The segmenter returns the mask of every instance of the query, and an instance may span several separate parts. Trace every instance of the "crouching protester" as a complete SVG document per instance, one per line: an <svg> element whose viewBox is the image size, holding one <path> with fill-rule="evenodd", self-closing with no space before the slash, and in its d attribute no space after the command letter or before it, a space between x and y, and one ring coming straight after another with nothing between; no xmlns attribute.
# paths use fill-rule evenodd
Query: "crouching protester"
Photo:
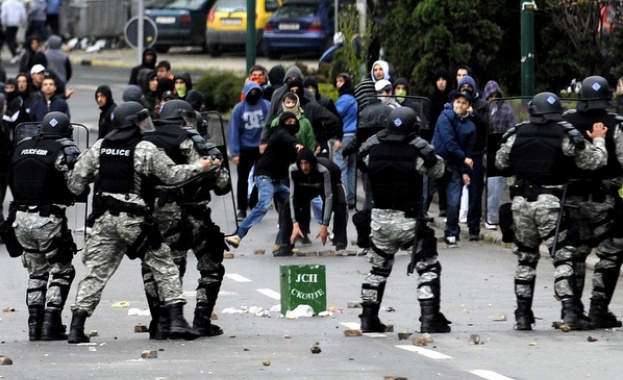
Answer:
<svg viewBox="0 0 623 380"><path fill-rule="evenodd" d="M369 138L360 148L359 153L365 164L370 180L374 205L371 214L371 230L372 268L362 284L362 304L363 310L360 316L362 332L384 332L385 328L378 315L387 280L393 267L395 254L398 250L413 247L415 261L412 265L418 271L418 298L421 308L421 332L438 333L450 332L450 323L440 311L440 280L441 266L438 260L435 236L431 228L421 224L420 218L423 174L436 179L442 177L445 169L443 159L436 154L432 146L416 135L419 122L415 112L407 106L391 110L386 128Z"/></svg>
<svg viewBox="0 0 623 380"><path fill-rule="evenodd" d="M22 261L29 274L26 301L29 313L28 323L29 341L47 341L67 339L66 328L62 323L62 311L66 302L70 288L75 276L75 271L72 261L77 249L70 230L68 230L65 209L74 203L77 198L69 191L65 178L73 167L80 152L71 138L73 129L69 119L64 113L50 112L44 117L39 135L23 138L16 148L11 165L11 189L14 199L10 206L9 217L2 227L4 239L11 256L16 257L22 255ZM88 195L88 187L81 191Z"/></svg>
<svg viewBox="0 0 623 380"><path fill-rule="evenodd" d="M169 247L164 244L143 196L154 186L148 181L152 176L164 183L171 185L182 182L211 169L212 161L208 159L201 159L194 163L185 165L177 165L161 150L151 143L142 140L143 132L153 128L148 111L137 102L126 102L118 106L113 113L113 130L80 155L68 180L70 190L76 194L81 193L90 182L96 182L98 191L95 195L95 208L90 218L91 230L88 235L82 260L88 273L79 283L75 302L71 307L73 314L67 343L90 342L84 331L85 319L92 314L100 301L103 289L118 267L126 254L132 258L139 257L151 269L161 297L170 317L170 339L196 339L200 334L190 326L183 316L184 298L178 269L173 261Z"/></svg>

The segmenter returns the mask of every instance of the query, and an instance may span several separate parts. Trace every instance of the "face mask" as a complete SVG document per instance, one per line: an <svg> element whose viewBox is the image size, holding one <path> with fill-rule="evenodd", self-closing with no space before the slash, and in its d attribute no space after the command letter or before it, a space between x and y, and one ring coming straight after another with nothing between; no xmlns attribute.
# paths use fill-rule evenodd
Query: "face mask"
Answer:
<svg viewBox="0 0 623 380"><path fill-rule="evenodd" d="M403 89L399 89L401 90L395 90L395 94L397 98L396 98L399 103L402 103L405 99L406 94L407 96L407 91Z"/></svg>
<svg viewBox="0 0 623 380"><path fill-rule="evenodd" d="M175 89L178 95L178 97L183 98L186 96L187 89L186 84L176 84L175 87Z"/></svg>
<svg viewBox="0 0 623 380"><path fill-rule="evenodd" d="M253 91L249 92L245 99L249 104L253 105L257 104L260 99L261 95L260 95L259 91Z"/></svg>

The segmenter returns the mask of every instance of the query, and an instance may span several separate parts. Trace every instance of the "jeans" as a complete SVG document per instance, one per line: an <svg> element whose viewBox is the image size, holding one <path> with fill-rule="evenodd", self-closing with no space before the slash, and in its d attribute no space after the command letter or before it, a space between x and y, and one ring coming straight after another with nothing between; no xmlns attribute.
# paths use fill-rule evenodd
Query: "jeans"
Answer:
<svg viewBox="0 0 623 380"><path fill-rule="evenodd" d="M356 155L352 154L348 156L345 161L342 157L342 149L341 149L333 153L333 161L340 168L342 175L342 183L344 184L346 191L346 199L348 205L355 205L356 201ZM352 134L344 134L342 141L342 147L346 147L355 136Z"/></svg>
<svg viewBox="0 0 623 380"><path fill-rule="evenodd" d="M251 227L260 222L267 213L274 198L278 206L282 205L289 197L289 188L281 183L275 181L271 178L267 176L258 176L254 178L258 193L258 202L243 221L240 224L238 228L237 234L241 239L247 234Z"/></svg>
<svg viewBox="0 0 623 380"><path fill-rule="evenodd" d="M431 194L434 194L438 187L445 185L447 201L446 225L444 231L444 237L448 237L453 236L458 238L460 231L458 223L459 221L459 217L460 203L463 185L462 174L459 165L452 163L447 163L447 168L451 173L450 179L446 182L439 183L441 182L431 180Z"/></svg>
<svg viewBox="0 0 623 380"><path fill-rule="evenodd" d="M488 189L487 196L487 211L486 222L489 224L499 224L499 208L502 203L502 200L507 188L507 179L504 177L489 177L487 180L487 185Z"/></svg>
<svg viewBox="0 0 623 380"><path fill-rule="evenodd" d="M238 180L236 189L237 207L239 211L246 211L248 207L248 176L253 166L260 157L259 148L251 149L241 148L239 157L240 161L238 167L237 165Z"/></svg>
<svg viewBox="0 0 623 380"><path fill-rule="evenodd" d="M472 173L470 177L470 185L468 186L469 196L467 223L470 234L480 234L480 225L482 213L482 195L484 188L484 172L483 155L474 155L472 157L474 165L473 164Z"/></svg>

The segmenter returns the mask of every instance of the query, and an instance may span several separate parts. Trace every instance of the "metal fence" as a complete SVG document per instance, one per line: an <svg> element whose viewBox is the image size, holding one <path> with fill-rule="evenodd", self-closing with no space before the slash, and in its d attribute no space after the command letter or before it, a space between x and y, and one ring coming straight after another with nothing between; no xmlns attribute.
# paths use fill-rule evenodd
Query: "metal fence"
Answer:
<svg viewBox="0 0 623 380"><path fill-rule="evenodd" d="M132 1L128 0L70 0L63 5L60 17L61 27L61 31L64 36L83 38L115 38L123 36L124 26L131 16L131 11Z"/></svg>

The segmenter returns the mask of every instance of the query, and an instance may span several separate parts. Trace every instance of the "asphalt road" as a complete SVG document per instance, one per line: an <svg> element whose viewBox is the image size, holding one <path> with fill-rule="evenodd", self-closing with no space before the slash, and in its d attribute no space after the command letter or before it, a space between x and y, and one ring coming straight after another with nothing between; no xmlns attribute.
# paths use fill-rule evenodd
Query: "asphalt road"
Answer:
<svg viewBox="0 0 623 380"><path fill-rule="evenodd" d="M539 264L534 312L538 322L532 332L513 331L514 311L513 275L516 261L508 248L495 244L461 241L458 249L439 248L442 271L442 310L453 323L450 334L432 334L433 341L424 347L414 346L411 339L419 337L419 308L416 298L417 276L406 276L408 257L405 251L399 254L387 287L380 317L386 323L394 325L394 332L346 338L343 331L358 327L360 309L348 307L350 302L359 300L360 284L370 268L365 257L335 256L319 243L300 248L311 256L276 258L270 254L276 232L277 215L271 210L264 220L253 228L230 259L225 260L226 276L215 311L225 332L222 336L191 341L149 341L146 333L133 333L137 324L148 325L149 316L129 316L130 308L147 309L138 262L126 259L108 284L99 307L87 321L86 330L98 330L98 336L92 338L94 345L72 346L64 342L29 342L27 338L27 309L24 303L27 275L19 259L10 258L0 245L0 309L12 308L16 311L0 312L0 354L12 358L13 365L0 367L0 377L14 379L96 378L101 379L312 379L383 379L387 376L402 376L409 379L556 379L617 378L623 367L620 358L623 336L620 331L608 330L564 333L551 327L551 322L560 319L560 306L553 296L553 265L545 256ZM326 267L327 305L336 309L332 316L292 319L281 318L278 311L266 311L280 304L280 265L322 264ZM75 94L70 101L74 121L88 123L97 120L98 111L93 98L95 87L103 81L112 85L115 97L127 79L127 69L118 68L84 67L76 70ZM185 312L187 319L191 320L198 274L194 269L196 260L191 255L183 286L188 302ZM232 211L226 211L228 197L214 200L214 214L221 224L231 223ZM83 209L70 211L69 220L74 230L83 228ZM68 302L73 302L77 283L86 273L78 255L75 259L77 274ZM617 291L611 309L619 316L623 315L622 296ZM158 358L141 359L143 350L157 350ZM398 340L398 332L414 333L406 340ZM318 354L311 353L310 347L317 343L321 350ZM349 239L355 239L354 227L349 224ZM76 233L79 248L83 246L82 233ZM128 307L112 307L120 301L128 301ZM62 319L69 325L70 315L66 309ZM473 335L477 335L480 344L470 344ZM589 303L587 292L583 303Z"/></svg>

